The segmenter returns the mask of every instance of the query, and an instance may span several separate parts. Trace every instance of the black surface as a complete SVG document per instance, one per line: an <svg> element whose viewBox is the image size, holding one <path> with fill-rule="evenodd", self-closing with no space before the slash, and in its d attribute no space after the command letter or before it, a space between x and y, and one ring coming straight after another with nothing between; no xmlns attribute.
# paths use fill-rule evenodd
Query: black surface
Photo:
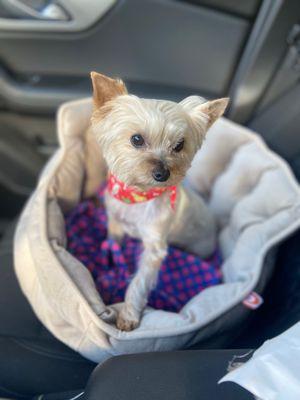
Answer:
<svg viewBox="0 0 300 400"><path fill-rule="evenodd" d="M275 75L288 48L287 39L294 24L299 22L300 4L298 0L282 1L280 9L270 29L257 53L254 53L248 63L247 73L230 95L235 96L234 100L235 106L230 112L230 118L239 123L245 124L250 122L264 97L274 76ZM274 117L271 122L269 127L270 131L277 116L274 112ZM244 60L242 55L241 62ZM277 4L274 1L274 6Z"/></svg>
<svg viewBox="0 0 300 400"><path fill-rule="evenodd" d="M220 350L189 351L161 353L153 353L123 356L111 359L95 369L85 391L85 400L97 400L101 399L110 400L163 400L167 399L178 400L253 400L252 396L242 388L232 383L217 384L218 380L226 374L228 365L235 355L245 354L248 350Z"/></svg>
<svg viewBox="0 0 300 400"><path fill-rule="evenodd" d="M299 165L297 162L300 152L300 138L299 133L300 115L299 111L300 95L300 85L298 81L297 85L294 84L290 89L280 95L273 104L255 118L251 123L250 128L257 132L260 132L267 143L274 151L289 162L295 170L296 175L299 180Z"/></svg>
<svg viewBox="0 0 300 400"><path fill-rule="evenodd" d="M275 267L272 278L269 282L263 295L264 299L264 303L259 309L252 313L252 318L249 319L242 334L232 343L232 347L240 348L249 346L256 348L262 345L264 341L280 334L292 326L300 320L300 232L299 230L280 246Z"/></svg>
<svg viewBox="0 0 300 400"><path fill-rule="evenodd" d="M42 399L40 395L35 396L32 400L83 400L84 398L84 393L83 389L79 389L81 390L71 390L63 392L59 392L43 394Z"/></svg>
<svg viewBox="0 0 300 400"><path fill-rule="evenodd" d="M28 398L40 393L57 392L80 388L84 387L95 365L67 347L53 337L41 324L34 314L26 299L21 292L12 267L11 238L13 230L11 229L8 235L4 238L0 247L0 339L0 396L7 397Z"/></svg>
<svg viewBox="0 0 300 400"><path fill-rule="evenodd" d="M18 131L9 127L4 123L0 123L0 210L0 218L6 219L15 217L20 211L21 207L24 203L28 196L35 186L38 175L44 163L44 159L37 153L32 143L20 135Z"/></svg>
<svg viewBox="0 0 300 400"><path fill-rule="evenodd" d="M262 2L261 0L249 0L245 1L229 0L178 0L180 1L200 6L206 6L223 12L227 12L233 15L244 18L251 19L255 17Z"/></svg>

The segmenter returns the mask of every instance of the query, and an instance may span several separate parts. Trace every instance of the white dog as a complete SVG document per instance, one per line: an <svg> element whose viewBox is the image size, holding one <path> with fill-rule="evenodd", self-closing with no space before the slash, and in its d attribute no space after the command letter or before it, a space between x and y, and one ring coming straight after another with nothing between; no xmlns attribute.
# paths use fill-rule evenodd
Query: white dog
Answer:
<svg viewBox="0 0 300 400"><path fill-rule="evenodd" d="M138 271L127 289L124 306L118 316L117 327L128 332L138 326L143 310L146 306L149 293L156 285L159 270L162 262L167 253L167 242L207 258L216 247L216 231L213 217L200 196L180 185L196 153L200 148L208 129L223 113L228 103L227 98L201 103L198 97L191 96L179 103L168 101L143 99L128 94L124 83L93 72L91 75L94 93L94 108L92 118L92 130L101 149L109 170L109 179L105 197L106 205L109 221L108 231L110 236L120 241L125 233L131 236L142 240L144 250L140 258Z"/></svg>

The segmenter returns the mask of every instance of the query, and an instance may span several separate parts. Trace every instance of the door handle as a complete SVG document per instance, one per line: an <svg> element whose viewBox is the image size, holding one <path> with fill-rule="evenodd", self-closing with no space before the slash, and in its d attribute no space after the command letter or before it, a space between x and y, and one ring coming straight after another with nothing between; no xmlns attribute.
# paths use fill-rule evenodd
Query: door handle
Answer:
<svg viewBox="0 0 300 400"><path fill-rule="evenodd" d="M86 30L100 21L109 10L114 7L118 0L0 0L0 31L7 31L54 32L77 32Z"/></svg>
<svg viewBox="0 0 300 400"><path fill-rule="evenodd" d="M6 18L20 19L31 20L38 20L61 21L66 21L70 20L70 17L64 8L58 3L47 0L37 3L33 1L11 0L0 0L0 7Z"/></svg>

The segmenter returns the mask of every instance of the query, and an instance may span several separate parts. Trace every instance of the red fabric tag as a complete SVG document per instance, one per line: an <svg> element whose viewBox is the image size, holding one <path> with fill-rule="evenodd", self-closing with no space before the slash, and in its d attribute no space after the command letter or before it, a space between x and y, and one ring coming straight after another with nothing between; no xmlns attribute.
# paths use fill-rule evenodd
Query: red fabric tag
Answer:
<svg viewBox="0 0 300 400"><path fill-rule="evenodd" d="M262 297L257 293L253 291L243 300L243 305L248 308L252 310L256 310L258 308L262 305L264 301Z"/></svg>

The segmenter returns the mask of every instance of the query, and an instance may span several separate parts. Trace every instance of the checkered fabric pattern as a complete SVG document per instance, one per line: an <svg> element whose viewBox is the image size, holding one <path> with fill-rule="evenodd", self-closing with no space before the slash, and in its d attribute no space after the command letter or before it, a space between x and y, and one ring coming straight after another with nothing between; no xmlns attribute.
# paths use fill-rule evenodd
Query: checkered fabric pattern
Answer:
<svg viewBox="0 0 300 400"><path fill-rule="evenodd" d="M68 242L68 251L84 264L91 273L103 300L107 304L113 304L123 301L126 289L136 270L138 261L142 248L140 241L125 236L121 245L107 237L107 218L103 201L103 194L105 189L102 185L97 194L97 202L90 200L83 201L71 212L66 217L66 227ZM164 261L160 270L158 283L155 289L151 292L148 303L153 308L177 312L194 296L206 288L221 283L221 259L218 251L211 257L205 260L169 245L168 254Z"/></svg>

